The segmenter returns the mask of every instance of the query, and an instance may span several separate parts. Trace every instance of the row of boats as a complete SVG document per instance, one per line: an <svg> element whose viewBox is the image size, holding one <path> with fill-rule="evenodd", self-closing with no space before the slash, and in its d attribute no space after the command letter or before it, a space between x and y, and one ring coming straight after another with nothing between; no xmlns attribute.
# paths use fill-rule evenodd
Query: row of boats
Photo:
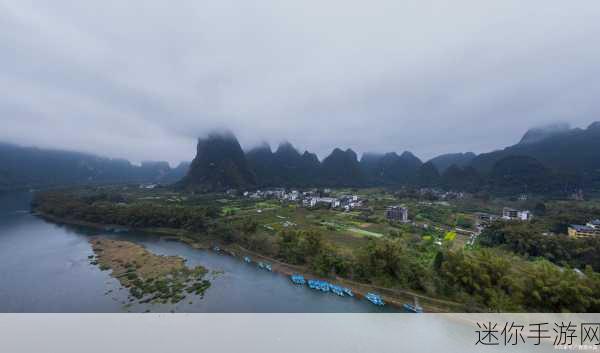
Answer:
<svg viewBox="0 0 600 353"><path fill-rule="evenodd" d="M309 288L326 292L331 292L339 296L345 296L354 297L354 294L351 289L331 284L325 281L317 280L312 279L307 281ZM303 277L300 275L293 275L296 276Z"/></svg>
<svg viewBox="0 0 600 353"><path fill-rule="evenodd" d="M258 268L261 269L268 270L266 271L272 272L272 266L270 263L264 262L263 263L262 261L257 263ZM242 259L244 259L244 262L249 263L253 262L252 261L250 257L246 256Z"/></svg>
<svg viewBox="0 0 600 353"><path fill-rule="evenodd" d="M345 296L354 297L354 294L350 288L338 286L322 280L312 279L306 280L301 274L293 274L289 277L293 283L297 285L303 285L307 284L309 288L323 292L331 292L339 296ZM375 293L370 292L365 295L365 299L366 299L373 304L379 306L384 306L385 304L381 296ZM407 303L402 306L407 312L422 313L423 310L415 299L415 303L411 304ZM268 271L272 271L272 265L266 262L257 262L257 267ZM243 259L245 263L251 263L252 259L248 256L244 256ZM212 249L218 253L222 249L216 246Z"/></svg>
<svg viewBox="0 0 600 353"><path fill-rule="evenodd" d="M289 277L294 284L301 285L307 284L309 288L320 291L325 292L331 292L339 296L345 296L354 297L354 294L350 288L338 286L325 281L314 279L305 280L303 276L298 274L294 274ZM385 304L381 297L374 293L366 293L368 294L364 297L372 303L379 306L384 306Z"/></svg>

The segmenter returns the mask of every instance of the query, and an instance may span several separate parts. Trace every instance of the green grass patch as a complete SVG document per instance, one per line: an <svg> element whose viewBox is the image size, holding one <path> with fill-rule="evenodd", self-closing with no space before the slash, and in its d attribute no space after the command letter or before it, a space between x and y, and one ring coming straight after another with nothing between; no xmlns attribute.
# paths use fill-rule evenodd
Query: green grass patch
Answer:
<svg viewBox="0 0 600 353"><path fill-rule="evenodd" d="M348 228L347 229L347 230L353 233L359 234L360 235L377 237L381 237L384 235L380 233L377 233L365 230L352 227Z"/></svg>

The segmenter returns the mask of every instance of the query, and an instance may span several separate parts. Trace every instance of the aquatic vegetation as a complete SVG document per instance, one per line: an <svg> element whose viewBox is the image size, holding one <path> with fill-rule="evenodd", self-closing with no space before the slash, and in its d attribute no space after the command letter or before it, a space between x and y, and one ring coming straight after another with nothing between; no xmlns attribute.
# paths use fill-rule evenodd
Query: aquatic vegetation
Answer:
<svg viewBox="0 0 600 353"><path fill-rule="evenodd" d="M202 296L211 285L210 281L202 278L208 273L206 269L200 266L193 268L186 267L183 258L171 256L160 256L151 253L141 246L130 242L98 238L90 241L98 259L90 261L99 263L101 269L112 269L111 275L119 280L121 284L129 289L131 300L137 300L141 303L151 302L164 304L168 303L175 304L185 299L187 293Z"/></svg>

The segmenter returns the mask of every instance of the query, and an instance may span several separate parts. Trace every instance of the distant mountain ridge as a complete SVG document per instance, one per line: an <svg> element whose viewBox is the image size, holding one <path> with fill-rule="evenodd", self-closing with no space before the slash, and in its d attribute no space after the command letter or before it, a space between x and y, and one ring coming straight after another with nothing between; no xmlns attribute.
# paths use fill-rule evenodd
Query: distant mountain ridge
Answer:
<svg viewBox="0 0 600 353"><path fill-rule="evenodd" d="M461 167L469 165L472 160L476 157L476 154L472 152L468 152L464 153L454 153L444 154L433 158L428 161L433 163L438 170L438 171L442 173L451 166L454 165Z"/></svg>
<svg viewBox="0 0 600 353"><path fill-rule="evenodd" d="M243 171L247 168L251 174L255 176L255 183L245 182L233 182L216 170L211 170L205 167L200 168L198 161L201 154L207 159L211 159L215 165L217 160L227 160L231 156L223 156L222 149L209 150L207 147L199 148L197 158L193 161L188 174L181 183L189 187L210 191L215 191L227 188L268 187L278 186L289 187L310 187L319 186L342 187L362 187L376 185L400 185L404 183L412 183L416 181L418 169L423 163L410 152L405 152L400 156L393 152L381 155L374 155L372 168L363 166L362 162L365 158L359 162L357 154L351 149L344 150L336 148L320 162L315 154L308 151L301 153L289 142L282 142L274 153L268 144L264 143L247 151L243 158L238 150L235 164L230 162L232 173L237 175L239 170ZM213 135L208 142L199 142L199 146L217 143L217 135ZM239 142L230 134L231 144L239 146ZM206 184L200 180L212 179L216 181Z"/></svg>
<svg viewBox="0 0 600 353"><path fill-rule="evenodd" d="M382 154L375 154L371 153L365 154L361 160L361 166L370 179L370 184L377 185L384 185L407 184L414 183L416 180L418 169L424 163L410 152L406 151L399 155L393 152Z"/></svg>
<svg viewBox="0 0 600 353"><path fill-rule="evenodd" d="M132 183L172 183L182 178L187 171L187 166L184 162L175 168L170 168L167 162L144 161L139 167L123 159L112 159L84 153L31 147L24 147L0 142L0 190L4 190L24 188L33 188L77 184Z"/></svg>
<svg viewBox="0 0 600 353"><path fill-rule="evenodd" d="M352 150L348 149L344 151L336 147L329 156L324 159L321 165L321 176L318 184L330 186L341 186L345 187L350 186L365 186L367 182L367 179L363 171L357 158L357 154Z"/></svg>
<svg viewBox="0 0 600 353"><path fill-rule="evenodd" d="M557 124L552 124L534 128L528 130L522 138L519 143L521 145L535 143L540 142L550 137L569 132L571 126L567 123L555 123Z"/></svg>
<svg viewBox="0 0 600 353"><path fill-rule="evenodd" d="M566 123L528 130L518 143L500 150L476 155L472 152L443 154L424 163L410 152L364 153L360 159L353 150L336 148L321 161L310 151L301 152L288 142L282 142L274 152L266 142L244 153L233 133L214 133L198 140L197 155L191 164L184 163L171 169L166 162L143 162L141 166L135 166L125 160L111 159L73 152L45 150L0 144L0 189L13 187L95 183L156 182L173 183L181 179L177 185L200 191L215 191L229 188L286 187L347 187L392 186L435 187L473 192L487 192L508 194L534 192L547 193L568 193L579 188L593 190L600 189L600 122L596 122L584 129L570 129Z"/></svg>
<svg viewBox="0 0 600 353"><path fill-rule="evenodd" d="M481 173L486 174L491 171L495 163L504 158L512 155L527 156L537 159L545 166L552 169L570 173L583 174L590 176L598 172L600 168L600 121L592 124L586 129L561 129L555 130L551 133L542 134L534 129L527 132L518 144L508 147L504 149L478 155L470 164Z"/></svg>

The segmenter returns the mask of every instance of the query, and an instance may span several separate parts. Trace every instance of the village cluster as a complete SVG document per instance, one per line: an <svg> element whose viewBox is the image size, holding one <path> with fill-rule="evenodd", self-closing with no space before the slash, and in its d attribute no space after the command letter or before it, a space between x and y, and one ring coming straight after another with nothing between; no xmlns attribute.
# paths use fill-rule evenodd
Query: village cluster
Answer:
<svg viewBox="0 0 600 353"><path fill-rule="evenodd" d="M348 211L363 208L368 205L368 200L356 194L333 196L331 189L314 189L307 191L300 191L295 189L287 190L283 188L273 188L264 190L248 191L243 192L243 196L254 200L271 199L297 203L306 208L327 208ZM498 220L509 221L520 221L527 222L533 219L532 211L504 207L501 214L494 214L478 212L474 214L475 218L475 230L456 228L457 232L472 236L471 243L488 226L493 222ZM577 238L593 236L600 236L600 220L591 220L585 224L573 224L568 227L568 235ZM412 223L416 226L422 226L426 228L426 224L421 225L409 220L409 208L404 205L394 205L386 207L383 215L388 221L400 223ZM430 194L439 200L461 199L467 196L464 192L443 191L432 188L422 188L417 192L421 195ZM519 201L526 201L528 197L524 194L518 197ZM448 201L438 201L434 204L441 204L448 205ZM433 205L434 203L422 201L419 203Z"/></svg>
<svg viewBox="0 0 600 353"><path fill-rule="evenodd" d="M515 220L522 221L529 221L533 218L533 214L528 210L517 210L512 208L504 207L501 216L487 213L479 212L475 214L477 221L478 225L477 227L479 232L496 220L515 221Z"/></svg>
<svg viewBox="0 0 600 353"><path fill-rule="evenodd" d="M244 197L257 200L262 199L276 199L281 201L296 202L300 202L303 207L309 208L322 207L345 210L346 211L362 207L365 201L359 195L345 195L338 197L333 197L329 196L332 190L328 189L320 190L315 189L308 191L289 190L287 192L285 188L276 188L265 190L257 190L252 192L246 191L243 194Z"/></svg>
<svg viewBox="0 0 600 353"><path fill-rule="evenodd" d="M440 200L447 200L462 199L468 196L466 193L461 191L446 191L441 189L435 188L420 188L417 193L421 196L426 196Z"/></svg>

